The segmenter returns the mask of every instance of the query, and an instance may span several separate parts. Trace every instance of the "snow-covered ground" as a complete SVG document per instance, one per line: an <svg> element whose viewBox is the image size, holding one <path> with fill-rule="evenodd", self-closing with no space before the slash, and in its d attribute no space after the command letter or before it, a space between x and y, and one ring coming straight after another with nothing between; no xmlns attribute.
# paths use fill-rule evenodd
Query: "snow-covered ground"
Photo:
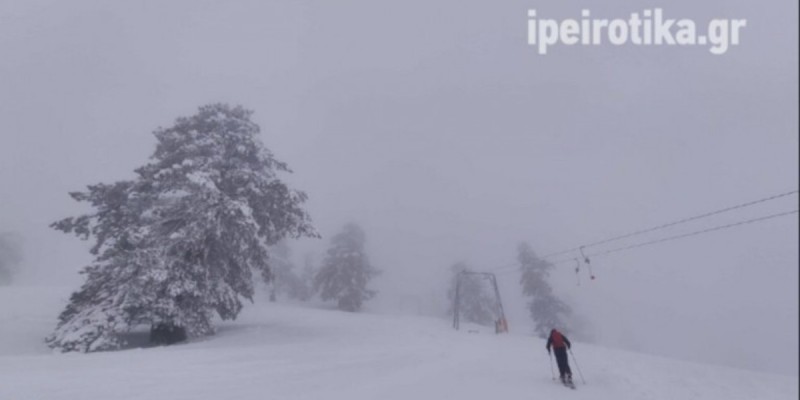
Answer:
<svg viewBox="0 0 800 400"><path fill-rule="evenodd" d="M40 340L50 331L69 290L61 288L0 288L0 400L94 399L203 400L240 399L438 399L459 400L571 398L600 400L641 399L798 399L798 377L768 374L679 361L574 342L573 351L587 384L583 384L572 359L577 389L573 391L552 382L550 363L542 340L518 333L496 335L484 328L479 334L453 330L446 319L363 313L353 314L298 305L259 303L246 307L238 321L220 324L217 336L175 346L90 354L51 354Z"/></svg>

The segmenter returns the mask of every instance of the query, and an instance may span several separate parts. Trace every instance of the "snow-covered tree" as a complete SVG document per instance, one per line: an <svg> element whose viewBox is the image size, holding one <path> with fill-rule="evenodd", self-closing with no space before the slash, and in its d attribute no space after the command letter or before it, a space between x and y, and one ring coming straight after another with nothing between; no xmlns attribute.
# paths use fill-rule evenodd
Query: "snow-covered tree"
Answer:
<svg viewBox="0 0 800 400"><path fill-rule="evenodd" d="M280 294L284 295L292 299L307 300L310 296L310 289L308 286L308 282L296 273L294 264L291 260L291 250L283 240L271 248L270 261L272 270L274 271L272 280L268 282L270 293L270 301L275 301Z"/></svg>
<svg viewBox="0 0 800 400"><path fill-rule="evenodd" d="M447 293L449 304L449 315L455 311L456 289L458 285L459 307L460 319L482 325L493 325L500 315L498 300L490 283L484 276L471 273L472 271L466 263L458 262L450 267L451 275L450 287Z"/></svg>
<svg viewBox="0 0 800 400"><path fill-rule="evenodd" d="M157 146L148 163L135 170L135 179L106 184L89 185L87 191L70 193L75 200L89 203L94 212L64 219L52 224L55 229L95 241L91 251L96 259L82 271L87 281L71 297L66 309L60 314L56 331L46 339L51 347L65 351L91 351L117 348L123 344L118 335L142 324L151 326L151 340L168 342L213 333L211 318L214 313L224 320L234 319L243 307L242 299L253 300L254 270L267 279L272 277L268 247L287 237L317 236L302 205L307 198L304 193L290 189L276 174L290 171L285 163L278 161L258 139L259 127L250 120L251 111L222 104L212 104L200 108L196 115L177 119L173 127L155 130Z"/></svg>
<svg viewBox="0 0 800 400"><path fill-rule="evenodd" d="M304 260L304 266L299 276L299 284L291 288L294 289L288 293L290 297L303 301L307 301L311 299L315 293L314 284L314 278L316 274L316 269L314 265L313 258L310 254L307 254Z"/></svg>
<svg viewBox="0 0 800 400"><path fill-rule="evenodd" d="M370 265L364 248L365 238L364 232L357 224L347 224L342 231L331 238L331 244L321 266L314 279L314 287L320 294L321 300L336 300L339 309L352 312L360 310L364 301L374 297L376 291L367 289L368 282L379 272Z"/></svg>
<svg viewBox="0 0 800 400"><path fill-rule="evenodd" d="M529 297L528 308L531 317L535 323L535 332L542 338L547 337L552 327L567 333L568 329L564 324L564 318L569 316L571 312L570 307L555 296L552 289L547 280L553 265L547 261L538 257L528 243L521 243L518 248L518 259L521 270L521 277L520 282L522 286L523 294Z"/></svg>
<svg viewBox="0 0 800 400"><path fill-rule="evenodd" d="M285 242L281 241L271 247L270 257L269 261L272 274L266 282L268 286L269 294L269 299L272 303L277 300L277 295L281 288L286 285L292 273L292 264L290 258L290 250L288 246Z"/></svg>
<svg viewBox="0 0 800 400"><path fill-rule="evenodd" d="M0 285L11 283L13 276L17 271L19 263L22 261L21 239L17 235L10 233L0 233Z"/></svg>

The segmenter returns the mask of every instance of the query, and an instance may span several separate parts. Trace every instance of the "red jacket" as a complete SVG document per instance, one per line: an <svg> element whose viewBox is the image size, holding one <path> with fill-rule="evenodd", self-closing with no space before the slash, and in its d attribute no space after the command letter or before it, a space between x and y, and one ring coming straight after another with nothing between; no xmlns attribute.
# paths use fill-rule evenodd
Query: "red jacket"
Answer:
<svg viewBox="0 0 800 400"><path fill-rule="evenodd" d="M553 328L547 342L546 347L549 353L551 346L556 349L561 348L565 348L563 347L571 348L571 344L569 340L562 334Z"/></svg>

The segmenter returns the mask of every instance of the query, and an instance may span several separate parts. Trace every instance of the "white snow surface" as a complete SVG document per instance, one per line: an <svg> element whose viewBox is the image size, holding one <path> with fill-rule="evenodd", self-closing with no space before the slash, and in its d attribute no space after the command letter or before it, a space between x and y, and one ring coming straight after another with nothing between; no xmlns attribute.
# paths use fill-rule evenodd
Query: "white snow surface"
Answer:
<svg viewBox="0 0 800 400"><path fill-rule="evenodd" d="M246 307L237 321L221 323L215 336L179 345L88 354L53 354L41 340L51 331L69 293L69 288L0 287L0 400L92 399L207 400L236 399L350 399L445 399L449 400L578 399L609 400L632 399L798 399L798 378L681 361L573 342L573 353L587 383L582 383L574 358L570 359L577 387L575 391L554 383L544 341L519 331L498 335L483 326L478 333L452 330L448 319L369 313L349 313L305 305L261 302Z"/></svg>

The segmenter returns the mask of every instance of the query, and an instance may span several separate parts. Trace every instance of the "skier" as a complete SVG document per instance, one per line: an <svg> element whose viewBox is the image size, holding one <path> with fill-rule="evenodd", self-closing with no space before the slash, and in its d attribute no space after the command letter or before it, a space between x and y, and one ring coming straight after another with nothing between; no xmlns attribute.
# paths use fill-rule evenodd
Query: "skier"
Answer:
<svg viewBox="0 0 800 400"><path fill-rule="evenodd" d="M571 343L566 337L553 327L546 344L546 349L550 355L551 350L551 346L553 347L560 375L560 379L563 384L573 386L571 370L568 363L567 350L571 348Z"/></svg>

